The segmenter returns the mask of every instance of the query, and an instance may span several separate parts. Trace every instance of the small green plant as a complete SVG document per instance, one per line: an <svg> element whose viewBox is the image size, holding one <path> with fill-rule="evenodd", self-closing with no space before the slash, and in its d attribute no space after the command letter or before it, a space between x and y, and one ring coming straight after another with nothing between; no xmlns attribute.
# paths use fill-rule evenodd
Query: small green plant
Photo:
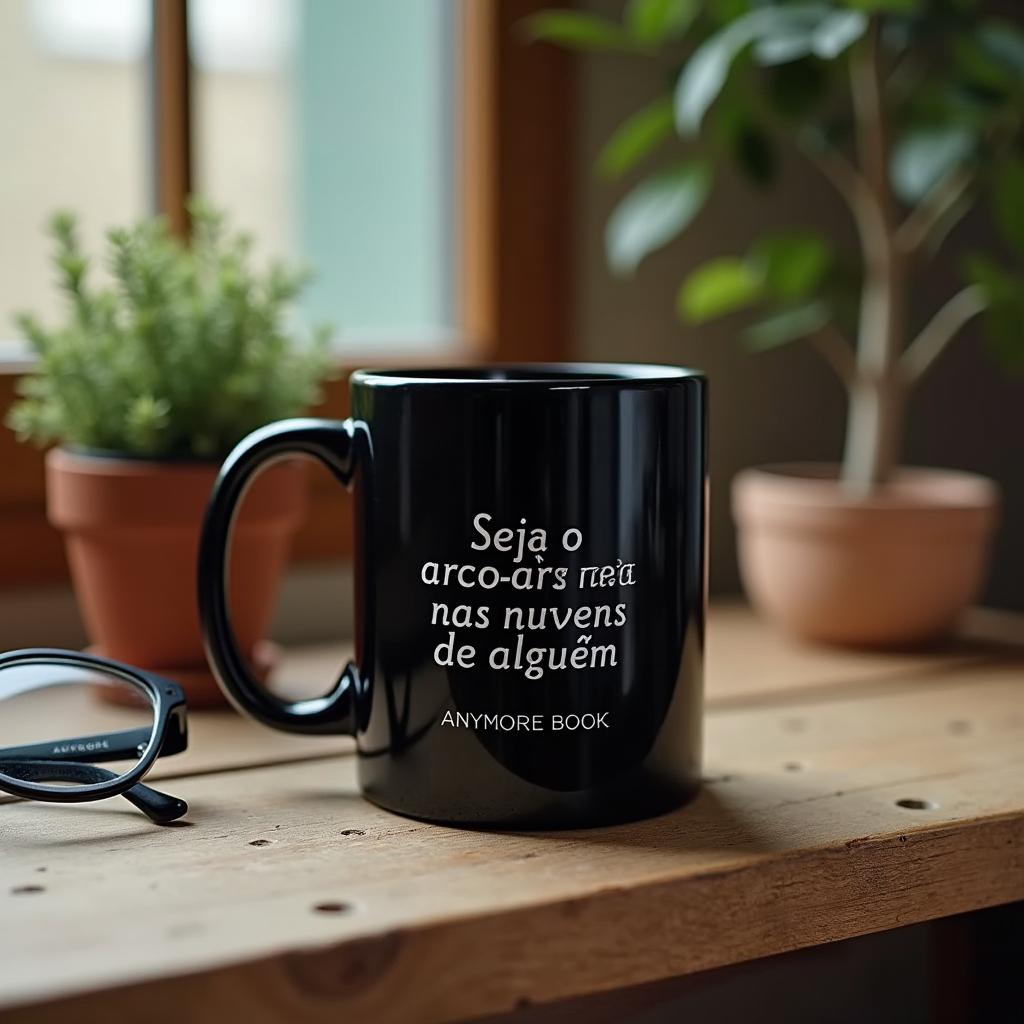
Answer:
<svg viewBox="0 0 1024 1024"><path fill-rule="evenodd" d="M766 350L797 340L809 340L837 372L850 395L842 482L861 494L888 480L899 459L908 393L970 319L985 315L994 353L1006 365L1024 368L1024 282L1019 274L1024 247L1024 33L1006 19L987 16L980 0L834 0L808 3L783 0L628 0L620 22L573 10L546 10L528 20L533 37L582 51L623 53L661 61L667 70L665 90L616 129L597 161L600 174L617 179L674 146L676 155L626 194L606 223L606 255L612 270L626 274L694 223L722 166L733 163L756 186L772 183L781 149L795 150L826 178L846 202L858 232L861 252L854 264L810 223L755 238L744 254L717 256L685 274L677 295L677 313L690 325L744 310L761 310L761 318L744 332L751 349ZM987 253L966 256L963 287L948 297L933 294L928 262L959 219L978 202L986 205L1003 235L1010 262ZM914 294L933 304L930 317L914 322Z"/></svg>
<svg viewBox="0 0 1024 1024"><path fill-rule="evenodd" d="M90 261L80 246L75 218L66 212L54 216L50 228L56 243L54 262L70 309L63 325L49 330L33 315L23 314L16 321L39 357L35 371L19 383L20 400L11 408L7 423L22 439L149 458L221 459L245 434L269 421L298 414L319 400L328 371L327 330L316 330L308 344L295 343L285 317L309 275L272 262L263 273L253 269L249 236L229 230L221 213L193 201L191 245L178 240L160 218L107 232L110 285L94 286L87 281Z"/></svg>

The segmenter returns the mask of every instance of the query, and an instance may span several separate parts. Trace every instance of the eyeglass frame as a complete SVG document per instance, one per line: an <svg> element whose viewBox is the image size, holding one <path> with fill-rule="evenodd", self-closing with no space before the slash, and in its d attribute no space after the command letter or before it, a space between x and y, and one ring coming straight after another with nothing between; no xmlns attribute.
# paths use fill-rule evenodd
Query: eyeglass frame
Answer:
<svg viewBox="0 0 1024 1024"><path fill-rule="evenodd" d="M28 648L0 654L0 673L20 665L60 665L102 672L121 679L143 691L152 704L154 718L144 752L127 772L105 781L64 788L52 788L40 783L13 778L0 767L0 790L18 798L59 803L82 803L124 795L156 823L166 823L188 812L185 802L140 784L158 758L184 752L188 740L186 699L182 688L173 681L141 669L98 655L52 648ZM33 752L33 747L52 748L54 744L79 745L103 741L129 733L139 733L141 728L0 749L0 766L4 761L4 754L12 751ZM100 757L90 757L90 762L129 760L142 744L134 743L129 749L122 744L114 748L99 749ZM94 768L98 765L68 759L67 754L94 753L83 749L58 752L51 749L49 755L38 760Z"/></svg>

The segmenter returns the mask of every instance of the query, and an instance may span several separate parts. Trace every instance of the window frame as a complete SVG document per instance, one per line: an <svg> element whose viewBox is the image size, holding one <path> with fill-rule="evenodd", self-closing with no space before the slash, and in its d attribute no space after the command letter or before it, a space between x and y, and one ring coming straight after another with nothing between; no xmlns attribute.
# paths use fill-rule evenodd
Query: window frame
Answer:
<svg viewBox="0 0 1024 1024"><path fill-rule="evenodd" d="M347 377L360 365L390 366L490 362L540 362L565 360L571 352L571 186L571 69L568 57L555 47L527 44L521 29L522 19L550 4L549 0L458 0L458 38L456 162L456 310L459 322L454 342L438 352L412 354L347 351L339 355L338 379L330 382L316 415L341 418L348 414ZM186 200L192 185L192 95L188 45L188 0L152 0L151 100L154 210L165 215L175 231L187 236ZM0 428L0 534L0 588L65 583L68 573L60 535L47 523L42 452L17 442L6 426ZM352 557L351 507L332 480L316 477L312 486L309 517L293 548L296 562L320 562ZM0 362L0 420L14 398L17 378L27 370L24 358Z"/></svg>

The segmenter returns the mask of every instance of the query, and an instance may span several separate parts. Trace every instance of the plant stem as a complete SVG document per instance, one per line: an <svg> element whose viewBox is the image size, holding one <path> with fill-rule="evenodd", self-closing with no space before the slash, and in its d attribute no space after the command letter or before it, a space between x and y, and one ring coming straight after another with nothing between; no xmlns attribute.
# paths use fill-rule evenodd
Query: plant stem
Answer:
<svg viewBox="0 0 1024 1024"><path fill-rule="evenodd" d="M855 379L856 367L852 348L833 322L829 322L809 337L809 341L814 348L830 366L845 386L850 387Z"/></svg>
<svg viewBox="0 0 1024 1024"><path fill-rule="evenodd" d="M888 479L897 461L902 432L905 391L901 380L894 375L874 380L859 373L857 378L849 388L846 441L841 481L845 489L854 496L863 497Z"/></svg>
<svg viewBox="0 0 1024 1024"><path fill-rule="evenodd" d="M871 192L877 216L860 223L864 262L864 281L861 299L856 376L850 388L846 443L841 476L844 487L862 496L889 478L899 458L905 390L897 362L905 327L906 287L906 264L895 238L897 229L895 205L889 180L890 130L883 92L885 75L881 39L881 19L873 17L866 37L851 55L851 85L856 123L858 156L862 174Z"/></svg>
<svg viewBox="0 0 1024 1024"><path fill-rule="evenodd" d="M975 173L970 168L958 167L943 178L909 215L899 229L897 239L904 254L912 254L925 245L940 228L948 229L952 226L949 221L962 215L968 207L963 201L975 179Z"/></svg>
<svg viewBox="0 0 1024 1024"><path fill-rule="evenodd" d="M968 321L985 310L988 304L981 289L973 285L961 290L943 305L907 348L900 360L907 380L915 381L923 375Z"/></svg>

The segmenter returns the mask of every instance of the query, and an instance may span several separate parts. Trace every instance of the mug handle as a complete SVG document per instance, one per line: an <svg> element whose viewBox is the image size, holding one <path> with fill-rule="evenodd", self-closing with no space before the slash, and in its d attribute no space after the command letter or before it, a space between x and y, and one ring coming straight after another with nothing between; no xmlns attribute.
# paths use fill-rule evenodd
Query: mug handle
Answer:
<svg viewBox="0 0 1024 1024"><path fill-rule="evenodd" d="M364 447L358 442L364 434L351 419L343 421L303 418L280 421L257 430L241 441L226 459L214 485L201 533L198 567L198 606L205 650L212 669L226 694L237 708L268 726L290 732L310 734L353 734L356 730L356 702L370 673L351 661L344 668L332 690L321 697L290 702L273 695L255 680L238 646L231 624L228 602L228 555L237 506L257 471L272 462L298 454L310 455L321 461L348 490ZM363 658L372 657L368 607L363 601Z"/></svg>

